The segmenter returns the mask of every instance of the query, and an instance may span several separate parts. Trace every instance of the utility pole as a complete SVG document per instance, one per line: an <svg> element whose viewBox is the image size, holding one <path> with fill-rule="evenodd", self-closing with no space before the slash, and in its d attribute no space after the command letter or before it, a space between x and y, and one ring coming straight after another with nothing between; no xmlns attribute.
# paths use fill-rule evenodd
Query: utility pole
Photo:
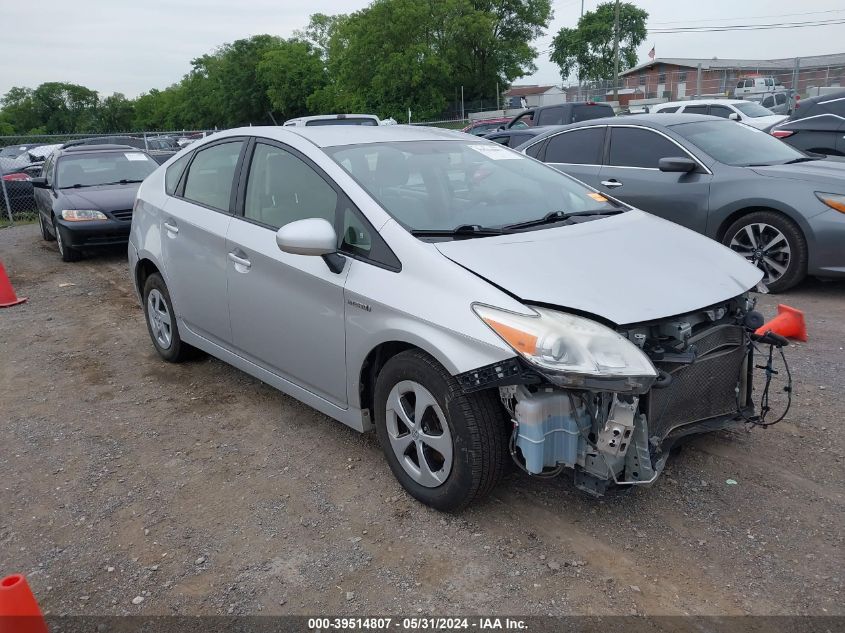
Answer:
<svg viewBox="0 0 845 633"><path fill-rule="evenodd" d="M462 84L461 89L461 121L465 120L465 116L464 97L464 87Z"/></svg>
<svg viewBox="0 0 845 633"><path fill-rule="evenodd" d="M583 100L582 95L582 88L581 69L579 64L578 73L578 100L581 101ZM580 14L579 25L584 13L584 0L581 0L581 10Z"/></svg>
<svg viewBox="0 0 845 633"><path fill-rule="evenodd" d="M620 7L619 0L616 0L615 6L614 29L614 101L618 101L618 84L619 62L619 17Z"/></svg>

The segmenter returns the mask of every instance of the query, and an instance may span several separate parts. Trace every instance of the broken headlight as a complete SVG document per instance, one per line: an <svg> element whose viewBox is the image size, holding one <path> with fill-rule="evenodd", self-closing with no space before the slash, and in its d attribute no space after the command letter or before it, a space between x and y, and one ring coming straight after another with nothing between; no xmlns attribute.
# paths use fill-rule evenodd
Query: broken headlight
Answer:
<svg viewBox="0 0 845 633"><path fill-rule="evenodd" d="M648 357L630 341L611 329L594 321L566 313L535 307L533 315L522 315L475 303L473 310L495 333L552 383L565 387L635 393L644 393L652 386L658 374Z"/></svg>

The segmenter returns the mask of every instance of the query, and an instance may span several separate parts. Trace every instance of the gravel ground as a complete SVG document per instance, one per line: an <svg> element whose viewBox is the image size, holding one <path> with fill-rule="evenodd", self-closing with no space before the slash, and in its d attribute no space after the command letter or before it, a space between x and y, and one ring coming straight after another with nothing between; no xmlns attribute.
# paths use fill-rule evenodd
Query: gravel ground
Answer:
<svg viewBox="0 0 845 633"><path fill-rule="evenodd" d="M408 497L389 472L375 437L354 432L210 356L181 365L164 364L154 353L127 273L124 251L105 253L76 264L62 264L52 243L42 242L36 225L0 229L0 255L18 292L30 302L0 312L0 573L25 572L44 610L53 614L527 614L842 614L845 417L845 283L809 281L788 295L759 297L767 318L780 300L806 311L811 341L787 349L795 379L794 404L786 420L771 429L722 433L698 438L677 453L655 486L593 500L575 489L569 477L540 482L514 471L490 498L457 515L439 514Z"/></svg>

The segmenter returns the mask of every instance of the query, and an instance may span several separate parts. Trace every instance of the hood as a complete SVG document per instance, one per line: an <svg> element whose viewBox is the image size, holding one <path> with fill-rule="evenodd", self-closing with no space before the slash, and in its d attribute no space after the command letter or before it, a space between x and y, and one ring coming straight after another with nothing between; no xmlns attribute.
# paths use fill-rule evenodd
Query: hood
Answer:
<svg viewBox="0 0 845 633"><path fill-rule="evenodd" d="M845 161L832 157L813 161L784 165L777 165L753 167L753 171L761 175L781 179L787 179L805 181L826 187L825 191L829 193L845 193Z"/></svg>
<svg viewBox="0 0 845 633"><path fill-rule="evenodd" d="M63 209L86 209L104 211L118 211L132 208L140 183L131 183L126 185L111 185L100 187L93 187L61 190L58 201Z"/></svg>
<svg viewBox="0 0 845 633"><path fill-rule="evenodd" d="M742 122L752 127L763 130L779 124L785 121L789 117L785 115L770 115L768 116L743 118Z"/></svg>
<svg viewBox="0 0 845 633"><path fill-rule="evenodd" d="M755 286L762 277L762 272L729 249L706 237L641 211L634 210L619 215L572 225L509 235L435 243L442 254L527 303L541 303L597 315L619 325L635 323L687 313L734 297Z"/></svg>

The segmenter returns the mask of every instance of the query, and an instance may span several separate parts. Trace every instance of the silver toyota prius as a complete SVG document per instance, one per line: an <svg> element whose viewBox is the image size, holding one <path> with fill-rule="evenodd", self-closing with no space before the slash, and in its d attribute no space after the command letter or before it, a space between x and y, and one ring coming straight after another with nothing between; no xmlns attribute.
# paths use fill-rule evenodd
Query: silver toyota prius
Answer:
<svg viewBox="0 0 845 633"><path fill-rule="evenodd" d="M177 363L197 348L219 358L361 432L375 429L392 472L412 496L440 510L454 510L489 492L512 462L533 476L572 472L576 487L597 496L613 485L646 485L657 479L672 445L684 436L725 428L753 415L750 329L760 324L748 292L759 284L762 273L731 250L703 236L618 202L535 160L494 143L456 132L423 127L328 127L251 127L220 132L183 150L146 179L138 192L131 229L129 263L153 344L163 359Z"/></svg>

